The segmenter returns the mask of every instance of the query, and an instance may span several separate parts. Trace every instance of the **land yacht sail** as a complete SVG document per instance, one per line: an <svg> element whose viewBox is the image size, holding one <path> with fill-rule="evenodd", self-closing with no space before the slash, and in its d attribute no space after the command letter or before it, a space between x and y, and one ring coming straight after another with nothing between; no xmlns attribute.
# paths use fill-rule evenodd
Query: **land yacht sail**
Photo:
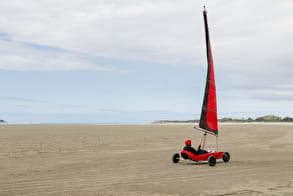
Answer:
<svg viewBox="0 0 293 196"><path fill-rule="evenodd" d="M208 65L207 69L207 73L205 90L200 119L199 126L200 127L202 131L215 135L218 135L218 124L217 111L216 90L214 69L214 65L211 46L210 42L209 29L208 27L207 12L204 6L203 16L204 18L205 35L206 43L207 65Z"/></svg>

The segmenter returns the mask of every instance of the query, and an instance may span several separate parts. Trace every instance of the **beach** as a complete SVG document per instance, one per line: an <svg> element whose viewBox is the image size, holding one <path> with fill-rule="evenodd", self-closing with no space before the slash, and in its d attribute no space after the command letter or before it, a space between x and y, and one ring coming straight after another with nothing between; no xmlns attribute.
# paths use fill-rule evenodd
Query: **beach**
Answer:
<svg viewBox="0 0 293 196"><path fill-rule="evenodd" d="M181 161L175 165L171 159L173 154L181 151L184 145L184 140L191 139L195 148L199 143L202 133L194 129L192 124L161 124L139 125L0 125L0 196L19 195L104 195L108 196L123 195L141 195L162 196L189 195L216 196L233 195L272 196L279 195L286 196L293 195L293 124L285 123L224 124L219 124L219 150L230 153L232 159L228 163L218 160L216 166L211 167L206 163L199 163L188 161ZM215 150L215 137L208 135L206 143L206 149Z"/></svg>

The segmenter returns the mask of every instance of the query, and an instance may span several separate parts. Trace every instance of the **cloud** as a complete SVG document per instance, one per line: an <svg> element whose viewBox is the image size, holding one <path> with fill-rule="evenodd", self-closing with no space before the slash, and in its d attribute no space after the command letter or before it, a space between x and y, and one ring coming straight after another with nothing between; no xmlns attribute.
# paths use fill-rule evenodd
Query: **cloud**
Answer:
<svg viewBox="0 0 293 196"><path fill-rule="evenodd" d="M33 109L32 104L37 105L40 107L47 107L52 108L52 107L56 108L69 109L83 108L87 108L89 106L77 104L63 103L57 103L52 101L48 101L37 99L28 98L24 97L8 96L0 96L0 100L3 102L8 101L8 102L12 101L14 103L21 103L16 105L18 107L27 108L31 108L31 110Z"/></svg>
<svg viewBox="0 0 293 196"><path fill-rule="evenodd" d="M29 1L24 4L22 1L2 2L0 6L0 10L3 14L3 18L0 21L1 31L11 36L12 40L23 42L48 46L73 52L105 57L111 58L134 59L161 62L180 62L184 61L188 62L190 58L194 59L193 55L197 43L190 36L196 34L195 28L191 28L185 25L192 25L194 14L188 15L184 12L193 13L192 9L183 4L179 1L162 1L158 3L157 1L135 1L129 0L123 1L79 1L75 0L70 2L50 1Z"/></svg>
<svg viewBox="0 0 293 196"><path fill-rule="evenodd" d="M165 63L182 64L182 63L193 64L204 63L204 40L202 14L202 4L194 1L164 0L158 2L154 0L142 1L126 0L122 1L114 0L105 0L95 1L91 0L63 2L51 0L36 1L32 0L24 2L15 0L1 3L0 10L3 15L0 23L1 31L10 35L13 40L53 47L67 51L111 58L135 59ZM259 0L254 2L252 7L250 2L241 0L237 1L221 1L217 0L207 5L209 13L210 25L215 54L226 59L221 65L225 67L233 68L229 62L235 53L235 58L246 56L248 52L254 52L250 59L266 57L263 53L255 54L256 50L267 50L270 44L278 44L281 39L290 38L292 30L288 17L292 17L289 1L276 2ZM278 31L286 34L280 37Z"/></svg>
<svg viewBox="0 0 293 196"><path fill-rule="evenodd" d="M1 17L0 22L0 47L1 69L14 70L86 70L109 71L118 69L111 66L98 64L92 58L105 58L118 60L141 61L178 65L182 67L186 64L192 64L198 66L206 66L202 12L202 3L190 0L182 1L177 0L145 1L125 0L121 1L117 0L76 0L68 1L46 0L40 1L30 0L26 1L13 0L0 2ZM249 97L263 97L259 94L268 95L277 94L263 89L270 89L277 93L280 97L285 96L288 89L283 89L278 87L293 82L291 66L293 62L292 54L293 30L291 23L293 16L293 4L288 0L278 1L268 0L270 1L257 0L252 2L243 0L234 1L226 0L215 0L207 3L209 23L216 69L226 77L230 79L229 85L239 90L253 88L249 93Z"/></svg>
<svg viewBox="0 0 293 196"><path fill-rule="evenodd" d="M0 100L16 101L27 102L35 102L38 100L26 98L21 97L7 96L0 96Z"/></svg>
<svg viewBox="0 0 293 196"><path fill-rule="evenodd" d="M110 66L98 65L90 60L84 55L51 47L50 46L33 44L29 43L16 41L11 39L7 36L0 38L0 57L1 61L0 64L0 69L6 70L29 71L43 71L82 70L107 71L111 71L115 69Z"/></svg>

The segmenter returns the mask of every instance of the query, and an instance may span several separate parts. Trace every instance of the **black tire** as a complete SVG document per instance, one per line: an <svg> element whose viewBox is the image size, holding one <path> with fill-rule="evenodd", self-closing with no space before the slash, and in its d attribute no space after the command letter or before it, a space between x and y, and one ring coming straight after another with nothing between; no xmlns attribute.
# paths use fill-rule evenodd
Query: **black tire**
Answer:
<svg viewBox="0 0 293 196"><path fill-rule="evenodd" d="M222 157L223 161L225 162L229 162L230 158L230 154L227 152L225 152Z"/></svg>
<svg viewBox="0 0 293 196"><path fill-rule="evenodd" d="M172 158L173 163L178 163L180 159L180 155L177 153L175 153Z"/></svg>
<svg viewBox="0 0 293 196"><path fill-rule="evenodd" d="M210 156L208 159L208 162L209 166L215 166L216 164L216 158L214 156Z"/></svg>

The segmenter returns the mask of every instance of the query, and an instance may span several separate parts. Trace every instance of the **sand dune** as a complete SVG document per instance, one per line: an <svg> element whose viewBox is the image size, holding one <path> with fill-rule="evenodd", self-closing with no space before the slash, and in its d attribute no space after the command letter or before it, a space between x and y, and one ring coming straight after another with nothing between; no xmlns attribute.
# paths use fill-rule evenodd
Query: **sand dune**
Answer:
<svg viewBox="0 0 293 196"><path fill-rule="evenodd" d="M182 125L12 125L0 126L0 195L153 195L206 195L210 196L223 195L293 195L293 124L248 124L242 125L238 124L220 125L219 145L221 150L230 152L231 160L228 164L219 161L215 167L210 167L205 163L180 162L179 164L172 164L171 159L173 153L181 151L185 139L192 139L196 146L200 140L200 133L193 129L192 125L186 124ZM215 141L214 136L208 136L207 141L207 148L213 150Z"/></svg>

